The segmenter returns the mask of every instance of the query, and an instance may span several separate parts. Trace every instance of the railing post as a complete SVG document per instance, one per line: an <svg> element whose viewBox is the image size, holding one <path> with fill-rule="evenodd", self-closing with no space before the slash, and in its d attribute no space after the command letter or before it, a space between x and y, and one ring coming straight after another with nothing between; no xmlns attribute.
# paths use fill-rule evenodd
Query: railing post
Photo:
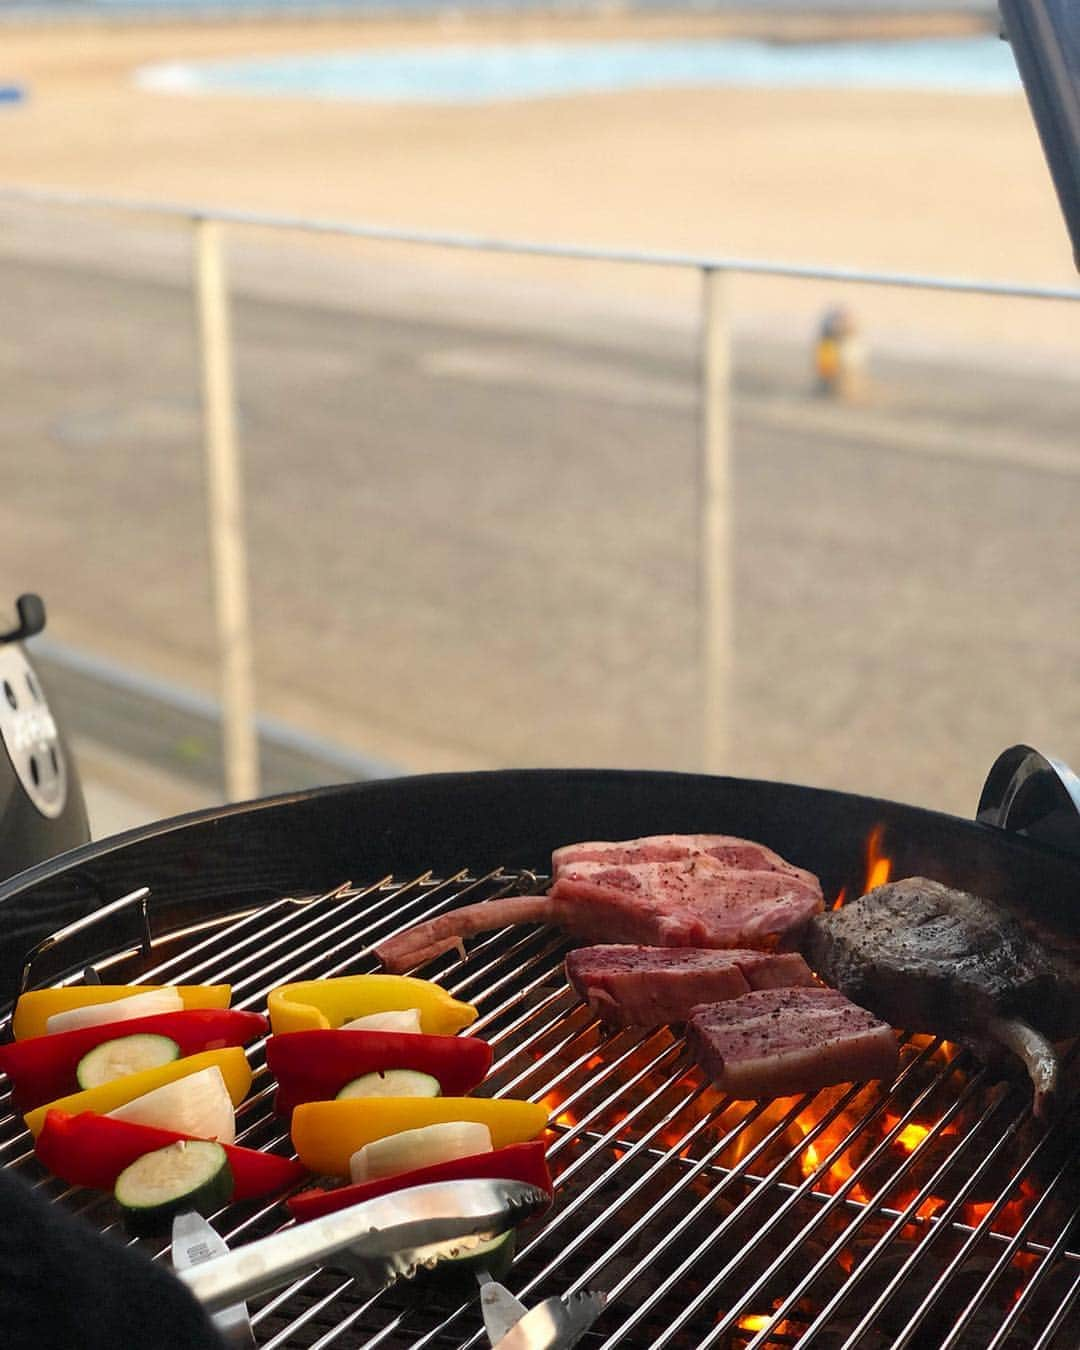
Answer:
<svg viewBox="0 0 1080 1350"><path fill-rule="evenodd" d="M727 309L728 275L720 269L702 268L700 352L701 367L699 480L698 485L699 534L698 608L701 705L701 769L716 773L725 767L730 735L730 704L734 651L733 545L731 515L731 380L730 325Z"/></svg>
<svg viewBox="0 0 1080 1350"><path fill-rule="evenodd" d="M259 795L259 773L241 469L236 424L232 342L220 223L197 216L194 220L194 255L207 474L208 520L220 669L226 798L231 801L246 800Z"/></svg>

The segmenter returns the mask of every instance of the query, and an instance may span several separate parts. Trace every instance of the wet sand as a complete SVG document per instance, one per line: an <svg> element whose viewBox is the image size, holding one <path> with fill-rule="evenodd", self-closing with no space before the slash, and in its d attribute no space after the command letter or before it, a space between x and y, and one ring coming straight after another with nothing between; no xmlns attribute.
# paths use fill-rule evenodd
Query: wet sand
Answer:
<svg viewBox="0 0 1080 1350"><path fill-rule="evenodd" d="M98 192L516 237L1072 285L1075 281L1064 227L1024 96L780 90L648 91L468 107L386 106L240 96L177 96L138 89L132 74L148 63L218 56L521 37L600 38L746 29L746 21L699 18L449 20L53 26L3 29L3 74L30 87L26 105L1 109L0 183L79 188ZM854 296L869 335L916 343L1009 348L1017 357L1075 358L1080 327L1069 307L875 291ZM658 310L685 305L689 291L662 271L516 261L512 270L549 288L629 295ZM810 322L838 287L742 280L735 299L746 318L779 331ZM430 254L423 262L473 275L492 273L490 259ZM417 258L384 250L388 264Z"/></svg>

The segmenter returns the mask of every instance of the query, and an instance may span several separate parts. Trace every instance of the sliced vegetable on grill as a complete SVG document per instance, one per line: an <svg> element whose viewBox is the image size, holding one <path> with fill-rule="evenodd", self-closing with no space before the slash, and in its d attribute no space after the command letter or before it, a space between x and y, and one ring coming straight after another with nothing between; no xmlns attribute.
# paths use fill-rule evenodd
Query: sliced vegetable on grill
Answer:
<svg viewBox="0 0 1080 1350"><path fill-rule="evenodd" d="M452 1035L470 1024L477 1016L476 1008L455 999L445 990L430 981L402 976L375 974L306 981L281 986L270 993L267 1001L274 1034L320 1028L339 1028L347 1022L373 1014L417 1008L420 1012L422 1031L427 1034Z"/></svg>
<svg viewBox="0 0 1080 1350"><path fill-rule="evenodd" d="M158 1067L130 1074L108 1083L63 1097L39 1107L23 1116L27 1127L35 1137L40 1133L48 1109L53 1108L75 1114L82 1111L95 1111L105 1114L165 1085L214 1066L220 1069L232 1103L236 1105L245 1097L251 1085L252 1071L243 1050L238 1047L227 1047L186 1057Z"/></svg>
<svg viewBox="0 0 1080 1350"><path fill-rule="evenodd" d="M36 1156L49 1171L71 1185L110 1192L123 1169L144 1154L190 1136L176 1130L153 1127L88 1111L74 1115L50 1108L35 1145ZM241 1146L224 1144L234 1179L234 1199L238 1201L262 1197L295 1186L308 1174L299 1161Z"/></svg>
<svg viewBox="0 0 1080 1350"><path fill-rule="evenodd" d="M453 1120L440 1122L388 1135L360 1147L349 1159L349 1178L355 1183L381 1179L410 1170L492 1151L491 1131L481 1122Z"/></svg>
<svg viewBox="0 0 1080 1350"><path fill-rule="evenodd" d="M130 1073L152 1068L174 1061L180 1057L180 1046L167 1036L142 1033L117 1037L107 1040L84 1055L77 1066L76 1077L79 1087L85 1089L97 1087Z"/></svg>
<svg viewBox="0 0 1080 1350"><path fill-rule="evenodd" d="M175 987L164 987L128 997L68 1009L51 1014L46 1021L46 1034L51 1035L101 1025L116 1024L141 1017L178 1011L183 1008L183 1001Z"/></svg>
<svg viewBox="0 0 1080 1350"><path fill-rule="evenodd" d="M107 1112L113 1118L161 1128L170 1128L193 1137L231 1143L235 1142L235 1114L232 1100L219 1067L214 1065L172 1082L164 1084Z"/></svg>
<svg viewBox="0 0 1080 1350"><path fill-rule="evenodd" d="M128 1232L136 1237L165 1232L175 1214L190 1211L209 1216L228 1202L233 1197L234 1183L228 1156L221 1144L202 1139L177 1141L145 1154L127 1166L117 1178L114 1195Z"/></svg>
<svg viewBox="0 0 1080 1350"><path fill-rule="evenodd" d="M299 1158L315 1173L340 1176L348 1175L350 1158L358 1149L385 1136L442 1122L473 1121L488 1126L494 1149L539 1137L547 1125L547 1110L543 1105L519 1100L465 1097L409 1098L374 1098L313 1102L298 1105L292 1116L292 1139Z"/></svg>
<svg viewBox="0 0 1080 1350"><path fill-rule="evenodd" d="M503 1280L510 1272L516 1251L516 1230L510 1229L495 1237L471 1246L457 1254L440 1256L433 1266L421 1268L413 1277L414 1284L456 1296L472 1294L476 1288L476 1276L482 1272L494 1280Z"/></svg>
<svg viewBox="0 0 1080 1350"><path fill-rule="evenodd" d="M463 1096L479 1085L491 1067L492 1051L487 1042L471 1037L415 1035L407 1033L328 1029L293 1032L270 1037L266 1046L267 1065L278 1081L275 1109L285 1115L302 1102L334 1099L348 1083L367 1075L394 1070L410 1070L435 1078L444 1096Z"/></svg>
<svg viewBox="0 0 1080 1350"><path fill-rule="evenodd" d="M266 1033L269 1023L257 1013L222 1008L218 1009L192 1009L135 1019L114 1030L112 1026L87 1027L81 1030L34 1037L0 1046L0 1071L8 1075L12 1084L14 1101L20 1110L26 1111L72 1092L79 1086L76 1075L79 1062L94 1048L120 1035L125 1037L143 1034L168 1037L179 1047L180 1056L187 1056L207 1050L242 1045Z"/></svg>
<svg viewBox="0 0 1080 1350"><path fill-rule="evenodd" d="M71 1010L128 999L163 988L163 986L141 985L82 985L28 991L19 996L12 1019L12 1032L14 1039L21 1040L47 1034L47 1023L52 1016ZM228 1007L232 988L228 985L174 986L186 1009L223 1009Z"/></svg>
<svg viewBox="0 0 1080 1350"><path fill-rule="evenodd" d="M295 1220L305 1221L400 1189L443 1181L477 1179L498 1179L517 1180L551 1194L553 1190L552 1178L545 1159L545 1143L541 1140L534 1140L403 1172L377 1180L354 1183L331 1189L311 1188L289 1198L286 1203Z"/></svg>
<svg viewBox="0 0 1080 1350"><path fill-rule="evenodd" d="M420 1034L422 1030L421 1012L417 1007L404 1010L370 1014L350 1020L342 1025L342 1030L360 1030L383 1031L413 1034Z"/></svg>
<svg viewBox="0 0 1080 1350"><path fill-rule="evenodd" d="M436 1097L441 1095L440 1085L432 1075L408 1069L393 1069L366 1074L347 1083L334 1097L338 1100L374 1097Z"/></svg>

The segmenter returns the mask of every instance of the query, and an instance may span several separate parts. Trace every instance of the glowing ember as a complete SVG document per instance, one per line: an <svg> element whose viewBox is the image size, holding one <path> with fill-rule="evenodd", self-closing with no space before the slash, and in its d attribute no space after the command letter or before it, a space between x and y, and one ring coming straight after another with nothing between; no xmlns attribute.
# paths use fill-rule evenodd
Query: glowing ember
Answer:
<svg viewBox="0 0 1080 1350"><path fill-rule="evenodd" d="M926 1127L913 1123L906 1126L896 1137L896 1142L907 1152L913 1152L927 1136L929 1132Z"/></svg>
<svg viewBox="0 0 1080 1350"><path fill-rule="evenodd" d="M738 1329L755 1333L765 1329L768 1326L770 1319L767 1315L759 1314L751 1314L740 1318L737 1323Z"/></svg>

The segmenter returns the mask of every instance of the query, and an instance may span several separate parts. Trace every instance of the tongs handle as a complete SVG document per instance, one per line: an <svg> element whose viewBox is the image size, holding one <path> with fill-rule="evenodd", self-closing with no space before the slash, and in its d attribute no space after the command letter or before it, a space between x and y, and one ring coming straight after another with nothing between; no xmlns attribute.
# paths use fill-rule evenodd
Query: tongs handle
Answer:
<svg viewBox="0 0 1080 1350"><path fill-rule="evenodd" d="M430 1184L388 1194L302 1224L298 1224L210 1261L176 1273L210 1313L275 1289L323 1265L336 1266L385 1284L411 1268L417 1250L439 1243L479 1235L494 1237L545 1204L548 1198L536 1188L510 1180L471 1180Z"/></svg>

